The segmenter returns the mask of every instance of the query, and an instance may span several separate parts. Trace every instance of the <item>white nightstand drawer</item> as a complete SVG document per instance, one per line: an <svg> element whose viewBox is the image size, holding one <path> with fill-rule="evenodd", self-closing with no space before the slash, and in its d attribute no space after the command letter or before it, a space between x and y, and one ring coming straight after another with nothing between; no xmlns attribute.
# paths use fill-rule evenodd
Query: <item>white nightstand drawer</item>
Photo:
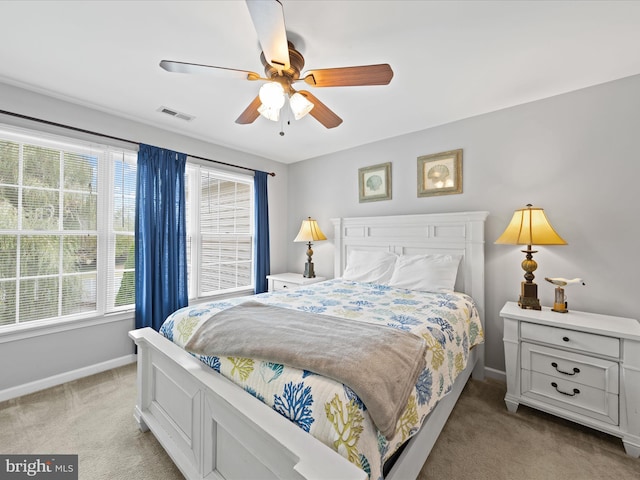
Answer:
<svg viewBox="0 0 640 480"><path fill-rule="evenodd" d="M291 290L299 287L302 286L298 283L289 282L285 281L273 280L273 291L288 289Z"/></svg>
<svg viewBox="0 0 640 480"><path fill-rule="evenodd" d="M618 425L618 395L599 389L566 380L559 379L555 377L522 369L522 395L584 416L614 425Z"/></svg>
<svg viewBox="0 0 640 480"><path fill-rule="evenodd" d="M268 292L287 290L292 290L301 287L324 281L326 277L315 277L309 278L305 277L301 274L295 273L282 273L280 274L266 275L268 283Z"/></svg>
<svg viewBox="0 0 640 480"><path fill-rule="evenodd" d="M521 361L522 368L554 377L599 389L610 393L619 394L619 366L617 362L553 348L541 345L522 342Z"/></svg>
<svg viewBox="0 0 640 480"><path fill-rule="evenodd" d="M521 338L551 344L582 351L588 353L593 353L618 358L620 353L619 339L605 336L592 334L579 331L553 327L537 324L521 322Z"/></svg>

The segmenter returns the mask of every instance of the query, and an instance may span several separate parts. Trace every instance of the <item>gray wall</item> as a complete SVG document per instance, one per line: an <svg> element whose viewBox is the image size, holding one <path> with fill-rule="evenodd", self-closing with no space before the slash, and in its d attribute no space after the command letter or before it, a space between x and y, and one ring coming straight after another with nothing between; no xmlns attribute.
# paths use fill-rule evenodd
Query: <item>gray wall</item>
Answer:
<svg viewBox="0 0 640 480"><path fill-rule="evenodd" d="M570 309L638 318L637 282L632 279L639 266L634 247L640 235L638 137L640 133L640 75L594 87L491 113L294 164L289 167L289 216L287 241L292 242L303 217L314 216L328 237L334 233L329 219L333 217L404 214L482 210L490 211L486 226L486 366L499 371L505 370L500 310L505 301L517 300L524 272L519 266L525 255L515 246L492 244L509 222L514 210L529 203L544 208L551 223L567 242L567 246L538 247L536 281L542 305L552 305L554 287L544 280L544 276L583 277L587 286L570 286L565 289ZM417 198L417 156L463 148L463 194L437 197ZM358 168L392 161L392 200L359 204L358 199ZM333 244L330 240L314 244L314 262L317 275L333 277ZM306 258L304 245L291 243L288 263L289 271L301 271Z"/></svg>
<svg viewBox="0 0 640 480"><path fill-rule="evenodd" d="M333 235L330 217L484 210L491 212L486 225L486 283L487 367L503 371L502 324L498 314L505 301L517 299L523 272L519 264L524 257L517 247L493 244L508 222L514 210L530 203L544 208L552 224L570 245L539 248L537 277L541 302L548 306L553 300L553 287L542 279L546 276L584 277L587 287L567 287L569 308L638 318L632 274L639 266L632 247L632 239L640 237L637 178L640 173L636 137L640 129L640 80L638 76L391 139L288 166L190 138L57 99L1 84L2 109L245 166L276 172L277 176L269 181L272 272L301 271L306 258L304 245L292 242L304 217L315 216L327 236ZM134 352L126 333L133 325L131 317L118 321L33 338L21 331L14 342L0 331L0 365L12 365L0 375L0 394L5 389L109 361ZM463 151L464 194L425 198L416 198L416 157L462 147ZM357 168L392 161L393 200L360 204L358 198ZM314 245L316 274L333 277L333 246L331 240ZM31 124L0 115L0 122L27 126Z"/></svg>
<svg viewBox="0 0 640 480"><path fill-rule="evenodd" d="M276 173L276 177L270 177L268 186L270 211L271 263L273 271L286 271L288 244L285 240L287 217L287 165L190 138L92 109L4 84L0 84L1 109L7 111L69 125L92 131L180 151L185 153ZM58 376L68 380L68 373L73 371L94 373L96 365L102 365L106 368L114 362L123 361L134 352L133 344L126 332L135 326L131 315L119 316L119 320L90 326L83 322L74 328L52 334L49 328L32 330L27 325L18 331L10 333L0 328L0 365L4 366L0 375L0 399L22 385ZM80 135L67 130L54 128L0 114L0 123L15 125L58 133L68 136ZM109 143L105 140L97 138L96 142Z"/></svg>

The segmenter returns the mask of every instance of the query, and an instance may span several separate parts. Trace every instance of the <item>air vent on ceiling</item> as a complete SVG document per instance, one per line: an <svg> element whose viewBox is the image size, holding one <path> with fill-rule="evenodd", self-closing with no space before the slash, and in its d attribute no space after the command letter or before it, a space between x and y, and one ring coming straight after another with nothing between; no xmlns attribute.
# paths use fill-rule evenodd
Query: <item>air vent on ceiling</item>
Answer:
<svg viewBox="0 0 640 480"><path fill-rule="evenodd" d="M162 106L157 110L157 111L171 116L177 118L187 121L191 121L195 118L194 116L179 112L173 109L169 109L169 108Z"/></svg>

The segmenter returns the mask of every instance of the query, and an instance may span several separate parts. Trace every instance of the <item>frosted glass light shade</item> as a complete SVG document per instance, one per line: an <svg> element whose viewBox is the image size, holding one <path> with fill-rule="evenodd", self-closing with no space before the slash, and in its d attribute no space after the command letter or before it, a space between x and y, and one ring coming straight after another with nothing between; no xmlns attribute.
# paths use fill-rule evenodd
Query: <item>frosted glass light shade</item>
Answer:
<svg viewBox="0 0 640 480"><path fill-rule="evenodd" d="M261 115L266 118L272 121L278 121L279 119L280 108L275 108L269 107L263 104L262 104L257 109L260 114Z"/></svg>
<svg viewBox="0 0 640 480"><path fill-rule="evenodd" d="M259 91L259 97L262 104L268 108L276 109L280 109L284 105L285 101L285 95L284 90L281 84L276 82L270 82L263 84Z"/></svg>
<svg viewBox="0 0 640 480"><path fill-rule="evenodd" d="M297 92L289 98L290 107L294 115L294 118L297 120L301 119L313 109L314 105L301 94Z"/></svg>
<svg viewBox="0 0 640 480"><path fill-rule="evenodd" d="M308 219L302 221L301 228L293 242L310 242L315 241L326 240L326 237L320 229L318 225L316 220L311 219L309 216Z"/></svg>
<svg viewBox="0 0 640 480"><path fill-rule="evenodd" d="M525 208L516 210L509 224L503 233L494 243L498 244L527 245L565 245L568 243L558 235L549 222L542 208L537 208L529 205Z"/></svg>

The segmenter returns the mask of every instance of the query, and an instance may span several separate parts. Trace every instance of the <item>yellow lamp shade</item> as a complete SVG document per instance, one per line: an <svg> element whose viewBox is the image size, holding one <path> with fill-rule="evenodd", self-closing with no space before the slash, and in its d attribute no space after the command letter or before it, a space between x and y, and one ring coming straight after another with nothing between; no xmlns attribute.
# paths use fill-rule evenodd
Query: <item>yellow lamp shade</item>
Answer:
<svg viewBox="0 0 640 480"><path fill-rule="evenodd" d="M502 234L494 243L498 244L527 245L565 245L568 243L558 235L549 222L542 208L537 208L527 204L527 207L515 211L511 221Z"/></svg>
<svg viewBox="0 0 640 480"><path fill-rule="evenodd" d="M318 241L327 239L319 227L316 220L311 219L309 216L308 219L302 221L301 227L294 241L295 242L307 242Z"/></svg>

